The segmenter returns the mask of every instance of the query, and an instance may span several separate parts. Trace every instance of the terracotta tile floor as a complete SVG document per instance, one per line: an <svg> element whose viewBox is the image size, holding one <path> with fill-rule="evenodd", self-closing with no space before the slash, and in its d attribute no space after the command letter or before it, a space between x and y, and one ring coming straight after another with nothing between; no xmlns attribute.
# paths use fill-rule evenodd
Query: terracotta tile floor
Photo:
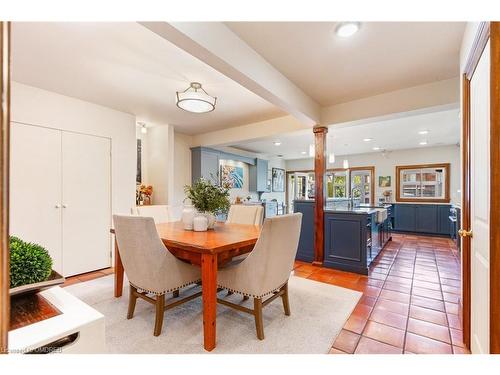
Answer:
<svg viewBox="0 0 500 375"><path fill-rule="evenodd" d="M456 257L456 249L451 239L411 235L394 234L393 239L380 254L372 266L368 276L361 275L324 268L313 267L309 264L296 261L294 275L363 292L362 297L334 343L330 353L335 354L353 353L358 354L439 354L461 354L468 353L463 344L461 326L458 316L458 298L460 294L460 265Z"/></svg>
<svg viewBox="0 0 500 375"><path fill-rule="evenodd" d="M458 298L460 294L460 266L456 257L456 250L451 239L399 234L393 234L393 239L380 254L372 266L368 276L313 266L307 263L296 261L294 271L294 275L359 291L364 293L330 350L330 354L414 354L427 353L464 354L469 353L463 346L461 325L458 315ZM64 286L105 276L113 273L113 269L109 268L67 278Z"/></svg>

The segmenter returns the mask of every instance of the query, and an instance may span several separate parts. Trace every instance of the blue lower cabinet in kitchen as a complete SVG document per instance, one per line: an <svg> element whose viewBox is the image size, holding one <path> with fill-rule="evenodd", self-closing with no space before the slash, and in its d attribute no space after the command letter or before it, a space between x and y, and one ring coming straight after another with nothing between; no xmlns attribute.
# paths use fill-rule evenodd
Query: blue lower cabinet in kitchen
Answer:
<svg viewBox="0 0 500 375"><path fill-rule="evenodd" d="M314 201L306 201L302 202L298 201L294 201L294 212L301 212L303 216L302 218L301 231L296 258L298 260L308 262L312 262L314 259L314 218L315 206Z"/></svg>
<svg viewBox="0 0 500 375"><path fill-rule="evenodd" d="M449 214L451 205L445 204L414 204L398 203L393 205L394 209L393 216L393 230L403 232L420 233L425 234L449 236L450 231Z"/></svg>
<svg viewBox="0 0 500 375"><path fill-rule="evenodd" d="M380 226L385 223L375 223L375 214L325 213L325 241L324 266L351 272L354 272L367 275L369 265L379 253L385 244L381 242L380 231Z"/></svg>

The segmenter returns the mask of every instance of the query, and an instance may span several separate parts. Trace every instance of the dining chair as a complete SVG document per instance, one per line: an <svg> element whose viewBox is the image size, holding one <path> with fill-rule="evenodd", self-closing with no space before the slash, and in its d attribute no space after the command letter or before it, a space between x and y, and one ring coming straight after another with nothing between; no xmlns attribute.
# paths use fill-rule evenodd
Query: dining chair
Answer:
<svg viewBox="0 0 500 375"><path fill-rule="evenodd" d="M159 236L153 218L147 217L114 215L113 217L116 240L120 251L120 255L130 286L130 294L127 319L132 319L138 297L155 305L156 313L154 332L154 336L160 335L162 328L164 311L200 296L201 292L196 293L171 303L165 306L165 294L171 292L177 292L184 287L199 282L201 278L199 268L180 261L167 250Z"/></svg>
<svg viewBox="0 0 500 375"><path fill-rule="evenodd" d="M253 298L254 305L253 309L218 298L217 301L222 304L246 313L254 315L257 335L260 340L264 339L262 308L281 296L285 315L290 316L290 307L288 293L288 281L293 268L299 240L302 217L302 213L294 213L265 219L259 238L252 252L242 262L229 267L220 269L218 273L218 287L243 295L244 299ZM267 295L271 297L264 300Z"/></svg>
<svg viewBox="0 0 500 375"><path fill-rule="evenodd" d="M228 214L226 222L229 223L239 224L258 225L262 225L264 210L262 205L251 205L237 204L233 204L230 208Z"/></svg>
<svg viewBox="0 0 500 375"><path fill-rule="evenodd" d="M168 205L145 205L143 206L139 206L132 208L132 214L135 215L145 217L153 217L155 224L161 223L168 222L172 221Z"/></svg>

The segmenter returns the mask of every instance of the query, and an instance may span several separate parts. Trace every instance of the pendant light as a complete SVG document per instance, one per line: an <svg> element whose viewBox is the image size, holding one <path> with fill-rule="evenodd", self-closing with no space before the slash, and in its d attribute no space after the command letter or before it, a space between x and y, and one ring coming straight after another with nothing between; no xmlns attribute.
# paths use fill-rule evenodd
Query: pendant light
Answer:
<svg viewBox="0 0 500 375"><path fill-rule="evenodd" d="M196 82L192 82L188 88L182 92L176 92L177 99L176 104L178 107L186 111L194 113L205 113L213 111L215 108L217 98L209 95L202 87L201 83Z"/></svg>

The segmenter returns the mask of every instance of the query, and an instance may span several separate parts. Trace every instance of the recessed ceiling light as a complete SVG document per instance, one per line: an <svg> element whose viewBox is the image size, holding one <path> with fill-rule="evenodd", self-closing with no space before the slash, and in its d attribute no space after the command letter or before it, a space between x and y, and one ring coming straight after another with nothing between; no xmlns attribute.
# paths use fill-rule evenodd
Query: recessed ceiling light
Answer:
<svg viewBox="0 0 500 375"><path fill-rule="evenodd" d="M380 150L380 147L373 147L373 150L377 151Z"/></svg>
<svg viewBox="0 0 500 375"><path fill-rule="evenodd" d="M281 144L281 142L280 141L276 141L272 143L276 146L280 146Z"/></svg>
<svg viewBox="0 0 500 375"><path fill-rule="evenodd" d="M302 155L306 155L308 153L306 151L302 151L301 153Z"/></svg>
<svg viewBox="0 0 500 375"><path fill-rule="evenodd" d="M372 138L364 138L363 141L365 142L369 142L373 140Z"/></svg>
<svg viewBox="0 0 500 375"><path fill-rule="evenodd" d="M418 144L422 145L426 145L429 143L426 141L422 141Z"/></svg>
<svg viewBox="0 0 500 375"><path fill-rule="evenodd" d="M430 132L427 130L422 130L418 132L418 134L423 135L427 134Z"/></svg>
<svg viewBox="0 0 500 375"><path fill-rule="evenodd" d="M338 36L346 38L349 37L353 35L358 31L360 27L360 23L358 22L344 22L340 24L336 27L335 31Z"/></svg>

